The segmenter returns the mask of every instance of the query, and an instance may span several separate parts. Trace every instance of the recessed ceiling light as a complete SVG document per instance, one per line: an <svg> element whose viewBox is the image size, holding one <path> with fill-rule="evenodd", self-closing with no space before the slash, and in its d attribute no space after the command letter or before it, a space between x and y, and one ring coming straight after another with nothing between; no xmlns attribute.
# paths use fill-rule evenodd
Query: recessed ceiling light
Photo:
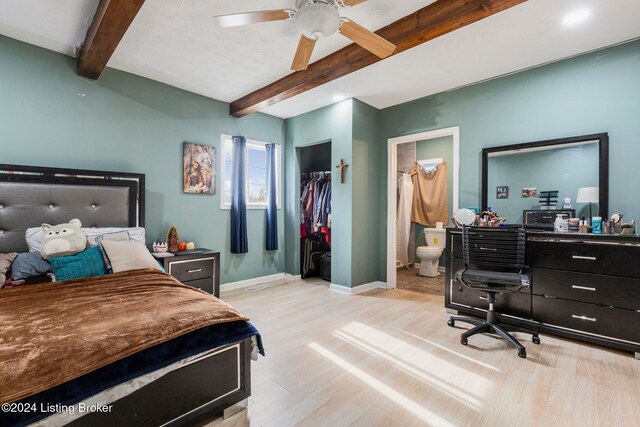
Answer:
<svg viewBox="0 0 640 427"><path fill-rule="evenodd" d="M571 12L564 16L562 23L566 26L572 26L580 23L588 19L591 15L591 10L584 8L586 9L579 9Z"/></svg>
<svg viewBox="0 0 640 427"><path fill-rule="evenodd" d="M342 101L346 99L346 96L341 94L337 94L333 96L333 101L338 102Z"/></svg>

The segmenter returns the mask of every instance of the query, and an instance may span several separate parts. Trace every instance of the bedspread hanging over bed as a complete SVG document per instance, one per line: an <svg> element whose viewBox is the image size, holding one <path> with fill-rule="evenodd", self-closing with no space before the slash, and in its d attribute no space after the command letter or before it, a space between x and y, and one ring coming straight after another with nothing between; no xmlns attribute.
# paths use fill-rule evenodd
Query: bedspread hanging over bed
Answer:
<svg viewBox="0 0 640 427"><path fill-rule="evenodd" d="M146 269L113 274L100 277L29 286L3 290L0 295L0 396L0 403L15 401L71 380L142 350L210 325L247 319L226 303L200 291L182 284L169 275L155 270Z"/></svg>

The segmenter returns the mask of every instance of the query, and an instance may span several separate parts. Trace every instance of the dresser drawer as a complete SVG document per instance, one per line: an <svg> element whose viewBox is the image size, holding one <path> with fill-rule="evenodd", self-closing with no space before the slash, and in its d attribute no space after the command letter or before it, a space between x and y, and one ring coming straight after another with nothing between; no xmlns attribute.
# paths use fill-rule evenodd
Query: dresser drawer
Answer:
<svg viewBox="0 0 640 427"><path fill-rule="evenodd" d="M210 278L214 276L214 264L215 258L211 257L209 258L203 258L179 261L179 260L170 262L167 272L173 276L178 280L183 282L206 278Z"/></svg>
<svg viewBox="0 0 640 427"><path fill-rule="evenodd" d="M552 326L628 341L640 344L640 312L629 310L607 307L555 298L548 298L541 296L533 295L533 304L532 308L534 320Z"/></svg>
<svg viewBox="0 0 640 427"><path fill-rule="evenodd" d="M640 310L640 279L610 276L534 268L532 274L532 289L534 294L550 296L577 301L635 310Z"/></svg>
<svg viewBox="0 0 640 427"><path fill-rule="evenodd" d="M531 266L563 270L629 277L640 277L640 247L623 245L600 243L564 242L531 241Z"/></svg>
<svg viewBox="0 0 640 427"><path fill-rule="evenodd" d="M496 295L495 311L498 315L505 314L525 319L531 319L531 298L530 289L524 289L518 292L512 292ZM453 281L449 284L450 288L450 300L451 304L480 309L487 310L488 306L486 292L469 288L458 282ZM455 272L464 267L462 260L454 259L453 264L452 279L455 275Z"/></svg>

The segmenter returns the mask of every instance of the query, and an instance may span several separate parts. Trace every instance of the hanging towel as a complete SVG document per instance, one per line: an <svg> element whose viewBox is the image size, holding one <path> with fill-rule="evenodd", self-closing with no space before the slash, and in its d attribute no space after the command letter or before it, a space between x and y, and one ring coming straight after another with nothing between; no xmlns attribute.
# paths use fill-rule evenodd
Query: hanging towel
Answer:
<svg viewBox="0 0 640 427"><path fill-rule="evenodd" d="M437 222L448 223L447 188L447 165L445 162L441 163L435 168L426 173L422 166L416 162L413 167L411 173L411 177L413 184L413 202L412 207L411 220L425 226L435 226Z"/></svg>
<svg viewBox="0 0 640 427"><path fill-rule="evenodd" d="M401 266L409 266L409 245L411 230L411 219L413 196L413 184L410 174L403 173L401 178L398 181L398 194L399 196L397 210L397 260Z"/></svg>

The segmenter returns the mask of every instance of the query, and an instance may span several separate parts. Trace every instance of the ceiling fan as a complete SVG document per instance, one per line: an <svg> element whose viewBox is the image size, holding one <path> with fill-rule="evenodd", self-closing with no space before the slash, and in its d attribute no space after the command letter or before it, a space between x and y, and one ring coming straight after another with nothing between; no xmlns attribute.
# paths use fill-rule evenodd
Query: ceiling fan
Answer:
<svg viewBox="0 0 640 427"><path fill-rule="evenodd" d="M291 67L295 72L307 69L316 42L322 38L332 36L336 31L340 33L367 50L381 58L386 58L395 52L396 46L383 38L361 26L350 19L341 17L339 10L340 6L346 8L362 3L367 0L296 0L296 9L277 9L216 16L212 20L221 27L232 27L264 22L294 20L302 33Z"/></svg>

